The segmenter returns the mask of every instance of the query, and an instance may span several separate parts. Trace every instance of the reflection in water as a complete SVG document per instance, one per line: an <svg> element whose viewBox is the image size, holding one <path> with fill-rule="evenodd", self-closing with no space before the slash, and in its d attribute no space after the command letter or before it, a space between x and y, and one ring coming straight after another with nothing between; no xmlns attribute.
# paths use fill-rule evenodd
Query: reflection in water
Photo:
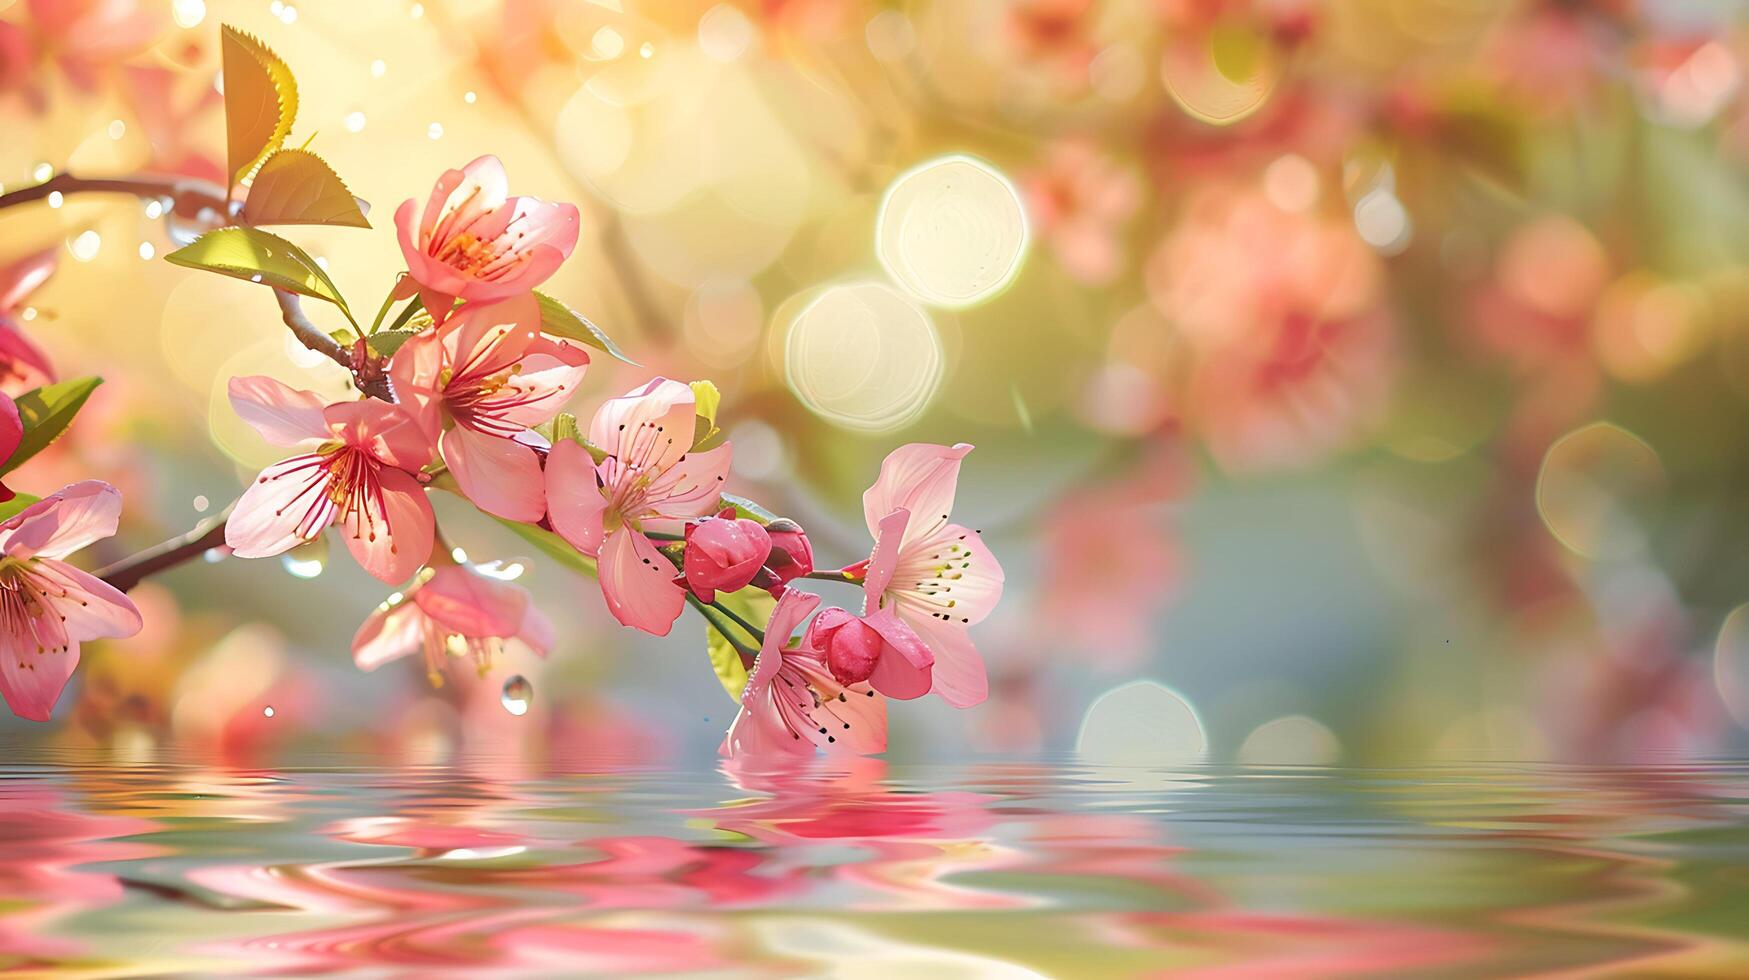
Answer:
<svg viewBox="0 0 1749 980"><path fill-rule="evenodd" d="M1749 766L1382 771L1202 767L1173 773L1042 763L984 764L960 769L887 767L874 759L787 771L532 773L508 767L502 780L454 769L336 766L267 771L171 765L112 767L64 760L0 769L0 969L127 974L464 971L467 975L705 971L894 976L927 967L955 975L1024 976L1180 974L1203 976L1493 975L1558 970L1725 974L1749 957L1740 922L1749 891Z"/></svg>

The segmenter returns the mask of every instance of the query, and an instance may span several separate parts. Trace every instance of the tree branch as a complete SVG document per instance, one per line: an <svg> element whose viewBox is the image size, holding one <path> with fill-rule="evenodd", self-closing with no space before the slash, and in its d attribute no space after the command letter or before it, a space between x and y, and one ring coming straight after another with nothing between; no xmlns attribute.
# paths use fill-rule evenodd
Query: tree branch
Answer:
<svg viewBox="0 0 1749 980"><path fill-rule="evenodd" d="M0 195L0 209L41 201L58 192L64 196L79 193L119 193L143 199L168 199L171 214L216 225L233 222L237 215L224 189L208 182L194 179L142 175L125 178L79 178L63 171L45 181ZM378 372L365 370L350 352L307 318L297 295L277 288L273 290L283 321L303 345L350 371L360 393L392 403L395 399L389 380Z"/></svg>
<svg viewBox="0 0 1749 980"><path fill-rule="evenodd" d="M224 543L226 523L235 502L221 513L201 523L189 532L98 570L95 575L120 591L127 592L148 576L186 562Z"/></svg>

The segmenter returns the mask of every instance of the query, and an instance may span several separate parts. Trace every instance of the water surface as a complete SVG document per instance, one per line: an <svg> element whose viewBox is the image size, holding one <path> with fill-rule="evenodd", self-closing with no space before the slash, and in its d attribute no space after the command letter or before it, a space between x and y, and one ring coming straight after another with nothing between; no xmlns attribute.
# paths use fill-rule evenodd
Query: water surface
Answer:
<svg viewBox="0 0 1749 980"><path fill-rule="evenodd" d="M785 774L646 771L554 774L508 766L392 767L336 762L271 770L172 764L120 766L59 759L0 768L0 970L97 976L216 974L531 975L657 971L734 975L903 975L1078 976L1491 976L1556 972L1722 977L1749 973L1749 763L1623 768L1489 767L1383 770L1213 768L1117 771L1052 760L916 768L873 761Z"/></svg>

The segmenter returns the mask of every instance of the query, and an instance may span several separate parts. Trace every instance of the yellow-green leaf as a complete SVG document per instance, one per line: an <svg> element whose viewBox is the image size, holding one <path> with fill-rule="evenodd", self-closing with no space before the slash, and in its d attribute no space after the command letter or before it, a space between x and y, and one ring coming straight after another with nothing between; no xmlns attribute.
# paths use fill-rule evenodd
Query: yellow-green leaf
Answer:
<svg viewBox="0 0 1749 980"><path fill-rule="evenodd" d="M225 24L221 29L221 45L227 137L227 162L231 184L245 178L262 158L280 147L290 132L297 109L296 83L288 66L258 39Z"/></svg>
<svg viewBox="0 0 1749 980"><path fill-rule="evenodd" d="M695 396L695 412L696 420L693 447L697 448L719 432L716 421L721 399L720 392L713 382L706 380L692 382L690 386Z"/></svg>
<svg viewBox="0 0 1749 980"><path fill-rule="evenodd" d="M268 156L254 176L242 212L244 220L250 225L295 224L337 225L369 228L369 224L357 201L335 172L317 155L301 149L277 150Z"/></svg>
<svg viewBox="0 0 1749 980"><path fill-rule="evenodd" d="M597 576L597 565L596 560L580 553L556 533L532 525L500 518L494 518L545 554L571 570L592 577Z"/></svg>
<svg viewBox="0 0 1749 980"><path fill-rule="evenodd" d="M734 510L736 519L751 519L765 527L780 518L775 514L753 500L733 494L725 493L720 496L719 508L730 508Z"/></svg>
<svg viewBox="0 0 1749 980"><path fill-rule="evenodd" d="M23 493L17 493L12 499L0 504L0 520L5 520L15 516L31 505L40 501L39 497Z"/></svg>
<svg viewBox="0 0 1749 980"><path fill-rule="evenodd" d="M417 335L418 331L384 330L371 335L367 339L367 344L374 353L384 357L392 357L406 341Z"/></svg>
<svg viewBox="0 0 1749 980"><path fill-rule="evenodd" d="M20 443L10 457L0 464L0 476L9 473L45 449L66 430L91 394L103 381L97 377L84 377L41 387L25 393L15 401L24 427Z"/></svg>
<svg viewBox="0 0 1749 980"><path fill-rule="evenodd" d="M707 651L714 672L731 699L739 701L749 673L735 647L712 626L706 625ZM776 602L763 589L747 588L733 594L719 594L716 600L752 624L768 623ZM736 638L756 648L759 643L737 627L729 626L739 634Z"/></svg>
<svg viewBox="0 0 1749 980"><path fill-rule="evenodd" d="M165 256L168 262L186 267L207 270L334 303L351 317L345 302L335 285L314 259L295 244L259 229L243 227L227 227L209 232L187 246Z"/></svg>
<svg viewBox="0 0 1749 980"><path fill-rule="evenodd" d="M573 339L606 352L611 356L629 364L634 364L598 326L570 308L560 300L536 291L535 295L540 309L542 331L551 335Z"/></svg>

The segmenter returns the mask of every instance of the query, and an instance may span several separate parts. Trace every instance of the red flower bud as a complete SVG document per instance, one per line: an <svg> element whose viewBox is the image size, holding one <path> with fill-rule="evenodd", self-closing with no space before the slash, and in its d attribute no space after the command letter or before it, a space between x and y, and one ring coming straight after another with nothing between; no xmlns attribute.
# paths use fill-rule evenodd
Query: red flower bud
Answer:
<svg viewBox="0 0 1749 980"><path fill-rule="evenodd" d="M734 592L748 585L763 566L771 550L771 541L765 529L751 519L736 519L730 507L714 517L688 524L685 531L686 546L683 563L683 573L688 587L699 600L707 603L715 600L715 591Z"/></svg>
<svg viewBox="0 0 1749 980"><path fill-rule="evenodd" d="M780 518L765 527L772 546L766 565L777 581L769 587L775 594L791 581L814 571L813 554L810 540L801 526L793 521Z"/></svg>
<svg viewBox="0 0 1749 980"><path fill-rule="evenodd" d="M803 644L822 653L831 674L842 684L850 685L869 679L883 651L884 642L881 636L860 618L843 609L831 608L820 613L809 626Z"/></svg>

